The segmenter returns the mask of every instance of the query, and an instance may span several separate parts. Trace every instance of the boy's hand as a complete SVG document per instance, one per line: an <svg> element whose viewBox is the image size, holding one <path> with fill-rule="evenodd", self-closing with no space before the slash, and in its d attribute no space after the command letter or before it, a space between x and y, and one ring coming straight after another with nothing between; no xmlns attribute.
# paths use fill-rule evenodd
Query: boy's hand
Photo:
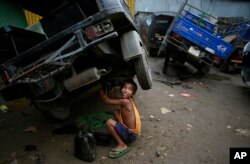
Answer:
<svg viewBox="0 0 250 164"><path fill-rule="evenodd" d="M99 94L101 98L104 103L108 103L106 102L110 99L105 95L103 90L100 90Z"/></svg>
<svg viewBox="0 0 250 164"><path fill-rule="evenodd" d="M107 81L106 81L102 83L102 89L105 95L107 95L109 90L112 88L111 83Z"/></svg>
<svg viewBox="0 0 250 164"><path fill-rule="evenodd" d="M105 95L103 90L101 89L99 92L100 97L103 97Z"/></svg>
<svg viewBox="0 0 250 164"><path fill-rule="evenodd" d="M126 99L116 99L110 98L106 95L105 95L103 90L102 91L101 89L99 93L100 97L105 104L114 105L122 105L126 106L128 101L130 102L130 100Z"/></svg>
<svg viewBox="0 0 250 164"><path fill-rule="evenodd" d="M107 96L102 89L99 91L99 95L102 99L103 100L107 98Z"/></svg>
<svg viewBox="0 0 250 164"><path fill-rule="evenodd" d="M110 94L109 94L111 98L116 98L117 97L115 93L115 89L112 87L110 91Z"/></svg>

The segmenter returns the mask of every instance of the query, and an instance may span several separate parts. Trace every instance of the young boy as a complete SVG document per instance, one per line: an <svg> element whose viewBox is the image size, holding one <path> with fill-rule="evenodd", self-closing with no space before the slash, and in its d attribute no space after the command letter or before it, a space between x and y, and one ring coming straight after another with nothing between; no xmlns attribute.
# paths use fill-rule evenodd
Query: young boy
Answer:
<svg viewBox="0 0 250 164"><path fill-rule="evenodd" d="M137 87L136 83L132 80L128 79L124 81L120 88L121 96L121 98L117 99L112 99L108 97L104 94L102 90L100 92L100 96L104 102L104 103L114 105L120 105L120 109L115 110L114 113L116 120L110 119L107 120L106 123L107 130L109 131L116 141L117 142L117 146L109 153L109 157L114 158L120 157L129 151L129 149L126 143L130 143L136 140L136 135L140 133L141 127L141 122L139 114L137 109L134 103L132 98L135 93L136 93Z"/></svg>

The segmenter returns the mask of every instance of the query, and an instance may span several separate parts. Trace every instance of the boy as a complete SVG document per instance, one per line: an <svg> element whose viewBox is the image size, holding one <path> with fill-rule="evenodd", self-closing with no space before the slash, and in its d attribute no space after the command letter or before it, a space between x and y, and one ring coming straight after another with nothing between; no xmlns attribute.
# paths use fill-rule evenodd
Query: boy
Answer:
<svg viewBox="0 0 250 164"><path fill-rule="evenodd" d="M116 119L116 121L112 119L108 119L106 122L106 127L108 131L109 131L116 141L117 142L117 146L109 153L109 157L114 158L120 157L129 151L129 149L126 144L126 143L130 143L136 140L136 135L140 133L141 127L141 123L139 114L137 109L134 103L132 98L135 93L136 93L137 87L136 83L132 80L128 79L124 81L120 88L121 96L121 98L117 99L112 99L108 97L104 94L102 90L100 92L100 96L104 102L104 103L114 105L120 105L120 109L114 111L114 115Z"/></svg>

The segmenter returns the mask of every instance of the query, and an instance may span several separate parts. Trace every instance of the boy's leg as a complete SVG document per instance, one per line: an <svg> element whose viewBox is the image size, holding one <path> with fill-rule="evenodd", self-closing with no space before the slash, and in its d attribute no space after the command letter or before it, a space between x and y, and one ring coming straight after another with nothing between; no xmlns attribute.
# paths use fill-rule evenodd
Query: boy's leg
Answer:
<svg viewBox="0 0 250 164"><path fill-rule="evenodd" d="M116 121L115 121L112 119L108 119L106 122L106 126L108 130L114 138L116 140L117 144L116 148L115 149L119 150L123 150L127 149L127 145L126 145L118 134L115 129Z"/></svg>

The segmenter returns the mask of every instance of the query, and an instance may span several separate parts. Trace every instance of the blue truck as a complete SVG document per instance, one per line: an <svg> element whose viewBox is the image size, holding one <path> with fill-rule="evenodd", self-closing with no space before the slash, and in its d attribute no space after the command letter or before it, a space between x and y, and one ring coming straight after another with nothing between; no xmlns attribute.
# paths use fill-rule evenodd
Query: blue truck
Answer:
<svg viewBox="0 0 250 164"><path fill-rule="evenodd" d="M249 21L239 23L234 25L228 24L191 5L186 2L184 2L181 7L174 19L167 32L158 54L158 55L164 53L166 57L163 69L163 73L166 73L170 58L174 61L177 61L184 64L186 61L192 65L198 70L196 75L202 76L208 72L211 67L217 70L221 70L226 69L231 61L232 61L238 64L241 63L240 60L236 54L241 56L241 52L244 46L250 39L250 26ZM239 60L234 60L231 55L234 54L234 58Z"/></svg>

